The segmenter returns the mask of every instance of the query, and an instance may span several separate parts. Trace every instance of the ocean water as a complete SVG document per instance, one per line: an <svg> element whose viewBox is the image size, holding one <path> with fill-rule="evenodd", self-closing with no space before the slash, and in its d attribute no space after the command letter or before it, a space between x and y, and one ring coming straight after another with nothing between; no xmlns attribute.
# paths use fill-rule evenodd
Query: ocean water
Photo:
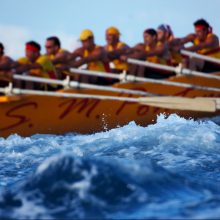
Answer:
<svg viewBox="0 0 220 220"><path fill-rule="evenodd" d="M144 127L139 126L132 122L123 127L113 129L109 131L87 135L69 133L64 135L43 135L37 134L25 138L14 134L5 139L0 137L0 219L168 219L220 219L220 133L219 118L197 121L184 119L174 114L167 117L160 115L155 124Z"/></svg>

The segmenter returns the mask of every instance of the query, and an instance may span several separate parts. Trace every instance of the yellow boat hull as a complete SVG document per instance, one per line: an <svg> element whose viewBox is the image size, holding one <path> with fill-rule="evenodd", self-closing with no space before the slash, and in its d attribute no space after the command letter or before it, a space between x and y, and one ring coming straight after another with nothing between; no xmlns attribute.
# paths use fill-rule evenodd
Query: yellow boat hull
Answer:
<svg viewBox="0 0 220 220"><path fill-rule="evenodd" d="M62 134L67 132L88 133L92 133L106 130L127 124L128 122L133 121L140 125L145 126L154 123L158 114L162 113L169 114L176 113L181 116L188 118L196 118L210 117L220 115L219 111L214 113L187 111L176 110L153 107L128 102L87 99L75 98L66 98L31 95L23 95L21 96L13 96L9 97L5 96L0 97L0 113L1 117L0 126L0 136L3 137L16 133L22 136L29 136L36 133L57 134ZM199 96L206 97L220 97L220 92L214 92L189 89L178 87L159 85L152 83L119 83L114 85L116 87L133 89L146 91L159 94L184 96L187 97L195 97ZM131 96L123 94L86 89L71 89L66 92L91 94L125 96ZM209 87L220 87L219 82L217 85L215 80L206 80L206 87L208 83ZM177 76L175 81L178 81ZM174 81L173 78L169 79Z"/></svg>

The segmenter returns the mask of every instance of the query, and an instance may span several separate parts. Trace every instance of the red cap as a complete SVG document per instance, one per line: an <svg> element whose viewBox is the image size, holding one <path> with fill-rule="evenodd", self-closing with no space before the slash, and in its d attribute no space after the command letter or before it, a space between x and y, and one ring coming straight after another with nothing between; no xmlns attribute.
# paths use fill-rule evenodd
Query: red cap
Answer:
<svg viewBox="0 0 220 220"><path fill-rule="evenodd" d="M198 29L207 29L208 27L204 25L199 24L194 26Z"/></svg>
<svg viewBox="0 0 220 220"><path fill-rule="evenodd" d="M26 44L26 48L24 49L35 52L39 52L39 48L35 47L35 46L30 44Z"/></svg>

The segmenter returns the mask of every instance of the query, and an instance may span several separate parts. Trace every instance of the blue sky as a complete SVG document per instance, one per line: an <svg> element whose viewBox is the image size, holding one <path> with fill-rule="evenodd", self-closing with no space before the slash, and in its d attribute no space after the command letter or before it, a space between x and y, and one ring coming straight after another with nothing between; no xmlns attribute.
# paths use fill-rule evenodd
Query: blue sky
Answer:
<svg viewBox="0 0 220 220"><path fill-rule="evenodd" d="M96 44L105 45L105 29L110 26L115 26L119 28L121 33L121 40L133 46L137 43L142 41L142 33L147 28L155 28L162 23L170 24L176 37L182 37L189 33L193 32L193 22L200 18L206 19L213 27L215 33L220 37L220 0L186 0L182 1L178 0L108 0L110 1L102 0L36 0L0 0L1 8L0 31L0 41L5 45L6 53L14 58L16 58L24 55L24 43L30 40L37 40L42 46L42 52L44 52L44 42L47 37L53 35L60 37L63 47L71 51L75 48L79 46L78 38L81 31L86 28L93 30L95 37Z"/></svg>

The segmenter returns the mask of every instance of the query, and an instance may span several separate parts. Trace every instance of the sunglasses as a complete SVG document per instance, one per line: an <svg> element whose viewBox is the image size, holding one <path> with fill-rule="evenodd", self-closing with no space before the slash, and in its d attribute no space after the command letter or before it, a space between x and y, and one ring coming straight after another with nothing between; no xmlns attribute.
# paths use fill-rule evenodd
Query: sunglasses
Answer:
<svg viewBox="0 0 220 220"><path fill-rule="evenodd" d="M50 46L45 46L46 49L50 49L54 47L52 45Z"/></svg>

